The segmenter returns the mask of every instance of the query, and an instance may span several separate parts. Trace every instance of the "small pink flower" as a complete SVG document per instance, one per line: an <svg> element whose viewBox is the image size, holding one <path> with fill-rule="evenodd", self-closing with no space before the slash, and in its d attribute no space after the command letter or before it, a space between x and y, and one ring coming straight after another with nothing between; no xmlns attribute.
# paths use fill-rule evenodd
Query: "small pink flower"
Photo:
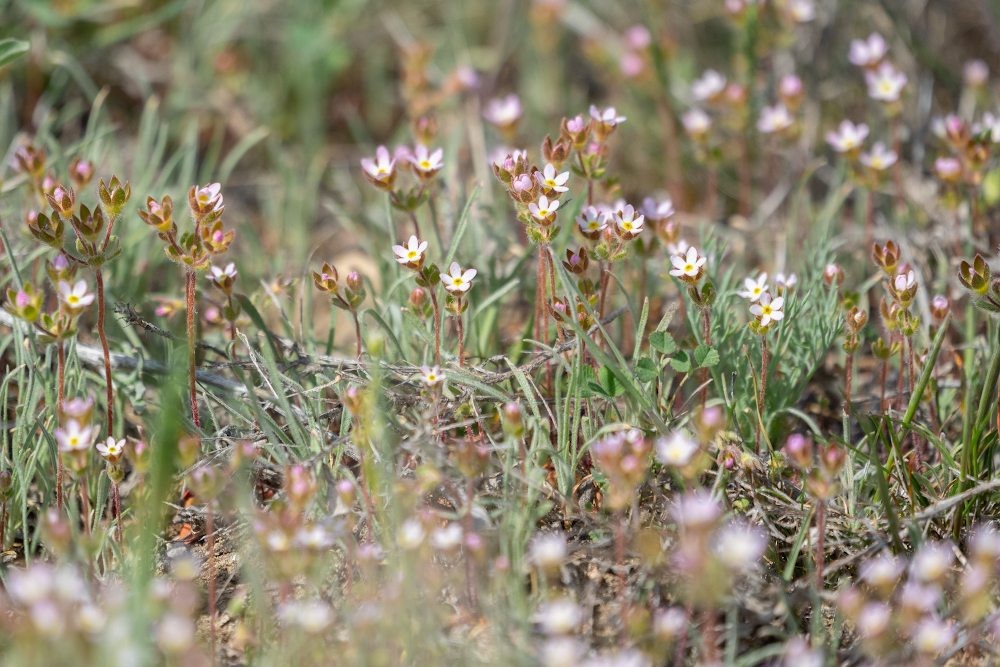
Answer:
<svg viewBox="0 0 1000 667"><path fill-rule="evenodd" d="M757 128L761 133L768 134L780 132L790 127L794 123L794 119L788 110L784 103L780 102L772 107L766 106L762 108L760 117L757 123Z"/></svg>
<svg viewBox="0 0 1000 667"><path fill-rule="evenodd" d="M888 52L888 46L880 34L873 32L867 40L854 39L851 43L848 58L852 63L860 67L872 68L879 64Z"/></svg>
<svg viewBox="0 0 1000 667"><path fill-rule="evenodd" d="M68 452L83 451L89 448L95 429L90 426L82 426L76 419L70 419L65 428L59 428L55 430L55 435L60 451Z"/></svg>
<svg viewBox="0 0 1000 667"><path fill-rule="evenodd" d="M862 146L865 139L869 133L869 129L867 125L863 123L856 125L850 121L845 119L840 124L837 132L831 131L826 134L826 140L837 153L847 153L857 150Z"/></svg>
<svg viewBox="0 0 1000 667"><path fill-rule="evenodd" d="M511 127L520 119L523 114L523 110L519 97L515 94L511 94L506 97L492 99L487 105L483 114L487 121L502 129Z"/></svg>
<svg viewBox="0 0 1000 667"><path fill-rule="evenodd" d="M691 87L691 93L693 98L697 101L714 101L718 100L725 90L727 82L726 77L713 69L707 69L701 77L692 82Z"/></svg>
<svg viewBox="0 0 1000 667"><path fill-rule="evenodd" d="M396 256L396 261L401 264L416 264L420 262L428 245L428 241L420 242L415 235L412 234L406 245L395 245L392 248Z"/></svg>
<svg viewBox="0 0 1000 667"><path fill-rule="evenodd" d="M375 160L368 158L363 158L360 163L367 175L376 181L390 184L395 174L395 168L396 160L390 156L389 152L386 147L381 145L377 147Z"/></svg>
<svg viewBox="0 0 1000 667"><path fill-rule="evenodd" d="M869 96L873 99L884 102L895 102L899 100L903 89L908 81L907 76L896 68L892 63L886 61L881 63L875 71L866 72L866 80Z"/></svg>

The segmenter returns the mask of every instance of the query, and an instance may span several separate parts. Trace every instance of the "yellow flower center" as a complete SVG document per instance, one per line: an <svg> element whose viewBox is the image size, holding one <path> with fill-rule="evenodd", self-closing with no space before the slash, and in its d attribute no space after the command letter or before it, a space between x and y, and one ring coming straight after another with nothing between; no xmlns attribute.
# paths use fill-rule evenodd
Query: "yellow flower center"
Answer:
<svg viewBox="0 0 1000 667"><path fill-rule="evenodd" d="M892 92L892 88L891 84L887 81L883 81L880 85L880 90L883 94L887 95Z"/></svg>
<svg viewBox="0 0 1000 667"><path fill-rule="evenodd" d="M461 278L455 278L453 282L453 284L457 286L462 284L462 282L463 282Z"/></svg>
<svg viewBox="0 0 1000 667"><path fill-rule="evenodd" d="M555 187L556 185L555 181L551 179L545 180L545 184L550 187Z"/></svg>
<svg viewBox="0 0 1000 667"><path fill-rule="evenodd" d="M544 217L548 216L549 212L548 209L539 209L538 213L539 217Z"/></svg>
<svg viewBox="0 0 1000 667"><path fill-rule="evenodd" d="M431 165L429 161L428 160L424 160L420 162L420 167L423 169L429 169Z"/></svg>
<svg viewBox="0 0 1000 667"><path fill-rule="evenodd" d="M763 306L762 314L765 315L771 315L772 313L772 308L769 306Z"/></svg>
<svg viewBox="0 0 1000 667"><path fill-rule="evenodd" d="M760 287L756 287L753 291L754 294L756 295L760 294L762 290Z"/></svg>
<svg viewBox="0 0 1000 667"><path fill-rule="evenodd" d="M686 264L684 269L686 273L694 270L694 265L690 264Z"/></svg>
<svg viewBox="0 0 1000 667"><path fill-rule="evenodd" d="M436 381L436 378L437 376L433 374L431 374L427 376L427 380L428 382L432 382Z"/></svg>
<svg viewBox="0 0 1000 667"><path fill-rule="evenodd" d="M622 225L623 229L627 231L631 231L633 227L631 222L624 222Z"/></svg>
<svg viewBox="0 0 1000 667"><path fill-rule="evenodd" d="M416 252L411 250L408 254L408 258L412 259L416 257L417 255L417 253Z"/></svg>
<svg viewBox="0 0 1000 667"><path fill-rule="evenodd" d="M74 295L70 295L67 299L67 301L70 305L74 305L79 302L79 297L78 297Z"/></svg>
<svg viewBox="0 0 1000 667"><path fill-rule="evenodd" d="M594 230L598 229L598 223L595 221L589 223L589 229Z"/></svg>

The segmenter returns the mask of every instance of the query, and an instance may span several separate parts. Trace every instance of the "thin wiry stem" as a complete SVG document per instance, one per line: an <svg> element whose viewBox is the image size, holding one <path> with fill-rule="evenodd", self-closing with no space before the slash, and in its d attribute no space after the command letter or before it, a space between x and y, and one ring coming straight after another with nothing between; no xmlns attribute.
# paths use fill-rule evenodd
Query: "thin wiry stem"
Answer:
<svg viewBox="0 0 1000 667"><path fill-rule="evenodd" d="M58 386L59 408L63 407L65 398L64 394L65 388L65 351L63 341L60 339L57 343L58 367ZM56 486L57 494L57 507L61 515L64 503L63 494L63 490L64 470L62 452L57 450L57 482Z"/></svg>

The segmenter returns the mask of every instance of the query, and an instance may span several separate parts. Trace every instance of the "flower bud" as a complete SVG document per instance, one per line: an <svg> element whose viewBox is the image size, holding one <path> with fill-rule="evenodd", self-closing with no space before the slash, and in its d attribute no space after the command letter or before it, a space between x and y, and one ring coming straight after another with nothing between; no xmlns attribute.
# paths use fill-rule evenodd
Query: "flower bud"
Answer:
<svg viewBox="0 0 1000 667"><path fill-rule="evenodd" d="M115 220L121 214L131 195L130 183L126 181L123 186L116 176L112 176L111 180L107 186L104 184L103 179L99 180L99 185L98 189L100 198L105 212L111 220Z"/></svg>
<svg viewBox="0 0 1000 667"><path fill-rule="evenodd" d="M74 184L78 189L82 189L88 185L92 179L94 174L94 163L91 161L80 160L79 158L74 158L69 165L69 175Z"/></svg>
<svg viewBox="0 0 1000 667"><path fill-rule="evenodd" d="M413 120L411 125L414 137L418 143L430 145L434 142L438 134L438 124L435 117L431 116L421 116Z"/></svg>
<svg viewBox="0 0 1000 667"><path fill-rule="evenodd" d="M170 197L167 195L163 197L162 202L158 202L151 197L147 197L147 211L138 211L139 217L147 224L153 227L162 233L166 234L170 233L174 226L172 219L173 205Z"/></svg>
<svg viewBox="0 0 1000 667"><path fill-rule="evenodd" d="M541 147L541 151L545 162L553 164L557 168L561 167L569 157L572 148L568 140L564 140L561 138L554 143L549 135L546 135Z"/></svg>
<svg viewBox="0 0 1000 667"><path fill-rule="evenodd" d="M991 277L991 272L989 266L981 255L977 254L972 265L963 260L960 265L959 278L962 285L968 289L981 296L985 295L990 289Z"/></svg>
<svg viewBox="0 0 1000 667"><path fill-rule="evenodd" d="M806 470L812 467L812 441L801 434L795 433L789 436L783 451L797 468Z"/></svg>
<svg viewBox="0 0 1000 667"><path fill-rule="evenodd" d="M560 141L568 142L574 149L579 151L588 141L591 130L592 122L588 119L585 120L581 114L572 119L563 118L561 124Z"/></svg>
<svg viewBox="0 0 1000 667"><path fill-rule="evenodd" d="M520 438L524 433L523 411L519 403L511 402L504 405L502 410L503 414L503 425L504 431L509 437Z"/></svg>
<svg viewBox="0 0 1000 667"><path fill-rule="evenodd" d="M336 268L324 262L320 273L313 271L314 284L318 290L328 293L332 295L337 294L339 277Z"/></svg>
<svg viewBox="0 0 1000 667"><path fill-rule="evenodd" d="M46 199L53 210L61 216L67 218L73 215L76 201L75 192L71 189L64 188L63 186L57 186L52 193L46 195Z"/></svg>
<svg viewBox="0 0 1000 667"><path fill-rule="evenodd" d="M887 276L893 276L896 272L900 257L900 252L898 247L893 241L889 240L885 245L880 247L876 242L873 246L873 258L876 264L884 271Z"/></svg>
<svg viewBox="0 0 1000 667"><path fill-rule="evenodd" d="M930 302L930 311L935 324L939 324L943 321L950 309L950 304L948 299L942 295L935 295Z"/></svg>
<svg viewBox="0 0 1000 667"><path fill-rule="evenodd" d="M31 145L19 147L15 152L15 160L20 171L29 175L35 178L40 178L44 171L46 159L45 152L42 148L36 149Z"/></svg>
<svg viewBox="0 0 1000 667"><path fill-rule="evenodd" d="M569 271L577 275L582 275L586 272L589 265L589 259L586 249L581 247L577 253L567 249L566 254L567 260L563 262L564 267Z"/></svg>
<svg viewBox="0 0 1000 667"><path fill-rule="evenodd" d="M358 272L351 272L346 279L346 283L345 296L348 303L352 309L356 310L363 302L366 296L366 291L362 278Z"/></svg>
<svg viewBox="0 0 1000 667"><path fill-rule="evenodd" d="M829 263L824 268L823 278L825 283L830 287L843 285L845 278L844 270L838 265L834 263Z"/></svg>

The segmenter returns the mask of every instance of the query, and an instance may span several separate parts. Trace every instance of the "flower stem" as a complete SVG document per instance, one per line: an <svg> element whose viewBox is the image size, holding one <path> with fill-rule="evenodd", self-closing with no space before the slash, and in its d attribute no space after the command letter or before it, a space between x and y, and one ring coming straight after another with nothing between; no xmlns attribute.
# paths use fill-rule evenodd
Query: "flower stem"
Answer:
<svg viewBox="0 0 1000 667"><path fill-rule="evenodd" d="M105 298L102 268L95 268L97 298L98 304L97 328L103 352L106 380L107 422L107 435L112 438L114 430L114 396L109 349L105 332L104 322L105 316Z"/></svg>
<svg viewBox="0 0 1000 667"><path fill-rule="evenodd" d="M881 372L881 389L880 412L884 414L886 410L886 404L885 397L887 380L888 366L888 356L882 361ZM890 338L890 350L891 348L891 336Z"/></svg>
<svg viewBox="0 0 1000 667"><path fill-rule="evenodd" d="M850 420L851 392L852 382L854 353L848 353L845 365L845 399L843 409L843 432L845 442L850 443Z"/></svg>
<svg viewBox="0 0 1000 667"><path fill-rule="evenodd" d="M122 538L121 512L120 503L120 492L118 483L113 483L113 518L117 524L117 528L116 532L119 543L121 542Z"/></svg>
<svg viewBox="0 0 1000 667"><path fill-rule="evenodd" d="M702 308L703 322L704 345L711 346L711 339L710 316L708 307ZM701 408L704 410L707 398L707 393L708 367L701 368L699 381L703 386L701 393ZM759 450L759 433L758 435L758 452ZM763 397L763 382L761 391ZM766 346L764 353L766 356Z"/></svg>
<svg viewBox="0 0 1000 667"><path fill-rule="evenodd" d="M81 476L79 483L80 493L82 505L81 512L83 517L83 521L86 535L89 535L91 531L90 526L90 510L89 495L87 489L85 477Z"/></svg>
<svg viewBox="0 0 1000 667"><path fill-rule="evenodd" d="M197 402L196 371L195 324L194 320L196 273L190 267L186 273L186 305L189 366L189 387L193 421L196 427L200 427L200 421Z"/></svg>
<svg viewBox="0 0 1000 667"><path fill-rule="evenodd" d="M351 311L355 326L356 336L356 355L360 361L362 353L362 343L359 318L356 310L352 309Z"/></svg>
<svg viewBox="0 0 1000 667"><path fill-rule="evenodd" d="M458 357L459 367L462 368L464 364L464 336L463 319L461 314L457 314L456 318L459 347L459 352ZM458 301L460 309L461 299L459 299Z"/></svg>
<svg viewBox="0 0 1000 667"><path fill-rule="evenodd" d="M758 403L758 418L755 453L759 455L760 451L760 439L763 421L763 406L765 395L767 371L767 355L766 334L761 336L762 348L761 383L760 395Z"/></svg>

